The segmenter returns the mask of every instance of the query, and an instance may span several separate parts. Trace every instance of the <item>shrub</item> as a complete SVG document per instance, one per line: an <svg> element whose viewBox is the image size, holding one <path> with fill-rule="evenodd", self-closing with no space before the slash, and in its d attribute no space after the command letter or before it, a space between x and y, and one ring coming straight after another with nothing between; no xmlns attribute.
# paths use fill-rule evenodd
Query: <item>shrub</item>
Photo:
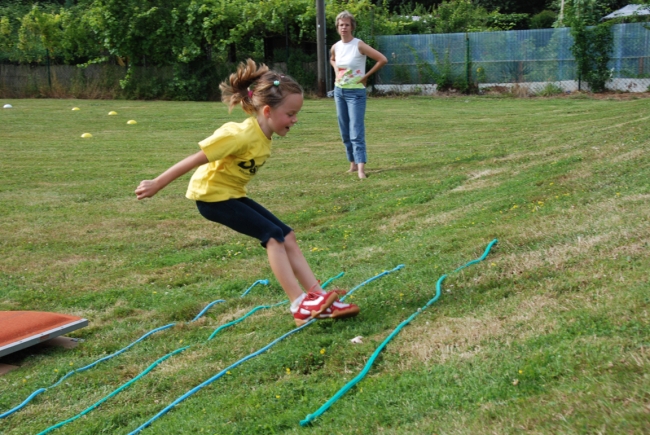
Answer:
<svg viewBox="0 0 650 435"><path fill-rule="evenodd" d="M554 23L557 19L557 15L554 11L545 10L533 16L530 21L530 29L541 29L552 28Z"/></svg>
<svg viewBox="0 0 650 435"><path fill-rule="evenodd" d="M545 87L541 90L539 91L534 95L544 97L549 97L561 94L563 93L563 89L561 87L554 83L549 83L545 85Z"/></svg>

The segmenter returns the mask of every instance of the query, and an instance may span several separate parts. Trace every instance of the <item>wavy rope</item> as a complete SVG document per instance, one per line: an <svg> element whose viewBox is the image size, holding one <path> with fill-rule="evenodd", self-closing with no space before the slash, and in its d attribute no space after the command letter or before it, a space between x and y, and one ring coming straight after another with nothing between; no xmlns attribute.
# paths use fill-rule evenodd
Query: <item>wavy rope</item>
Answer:
<svg viewBox="0 0 650 435"><path fill-rule="evenodd" d="M145 339L155 333L172 327L176 325L176 323L172 323L170 324L156 328L148 332L132 343L118 351L105 357L101 358L90 364L81 368L70 371L49 387L38 389L31 394L19 405L1 414L0 415L0 419L5 418L22 409L38 395L61 384L65 380L76 374L90 369L102 362L115 357L125 352L139 342ZM197 320L210 308L217 303L225 302L225 300L216 300L207 305L192 321L193 322Z"/></svg>
<svg viewBox="0 0 650 435"><path fill-rule="evenodd" d="M392 273L401 269L405 267L405 264L401 264L388 271L385 271L363 282L357 286L350 290L339 300L343 301L344 300L354 292L361 287L366 285L367 284L388 274Z"/></svg>
<svg viewBox="0 0 650 435"><path fill-rule="evenodd" d="M176 350L160 358L153 363L146 369L137 376L97 402L75 416L50 427L39 433L38 435L44 435L71 422L72 422L87 414L98 407L103 403L131 385L147 374L161 363L174 355L184 351L191 346L187 346Z"/></svg>
<svg viewBox="0 0 650 435"><path fill-rule="evenodd" d="M343 275L344 277L344 272L342 272L337 275L329 279L323 284L321 286L322 289L325 289L329 284L335 280L341 278Z"/></svg>
<svg viewBox="0 0 650 435"><path fill-rule="evenodd" d="M273 305L263 305L256 307L240 318L223 325L219 327L212 333L208 339L208 341L213 339L216 334L222 330L234 325L244 320L251 315L257 311L263 309L272 308L281 305L285 304L289 301L283 301Z"/></svg>
<svg viewBox="0 0 650 435"><path fill-rule="evenodd" d="M208 339L208 341L210 340L220 331L236 324L242 321L257 311L263 309L272 308L288 303L288 300L285 300L276 304L270 305L264 305L256 307L245 315L240 318L219 327L212 333ZM320 288L325 288L333 281L343 276L345 272L342 272L337 275L327 280ZM268 280L261 280L255 283L268 284ZM242 297L250 291L250 287L242 296Z"/></svg>
<svg viewBox="0 0 650 435"><path fill-rule="evenodd" d="M136 377L124 384L85 410L75 416L50 427L37 435L43 435L74 421L82 416L87 414L98 407L103 403L131 385L147 374L161 363L172 356L181 352L190 347L190 345L176 350L162 357L153 363ZM242 321L260 309L271 308L287 303L289 301L283 301L273 305L259 306L252 310L241 318L227 324L221 326L213 332L207 341L211 340L218 332L226 328L234 325ZM225 302L225 300L216 300L207 305L192 321L193 322L199 319L206 311L217 303ZM243 297L257 284L263 284L268 285L268 280L258 280L241 296ZM344 274L342 273L337 276L330 279L328 283L340 277ZM43 392L47 389L42 389L32 395L34 396Z"/></svg>
<svg viewBox="0 0 650 435"><path fill-rule="evenodd" d="M194 394L210 384L220 378L230 370L238 366L246 361L255 357L263 353L287 337L314 323L317 319L314 318L303 325L288 332L257 351L250 354L238 361L227 367L212 377L195 387L176 399L153 417L128 434L134 435L139 433L168 412L174 407ZM400 265L389 271L385 271L378 275L365 281L346 294L350 295L354 291L372 281L400 269L405 265ZM327 282L326 284L341 276L341 274Z"/></svg>
<svg viewBox="0 0 650 435"><path fill-rule="evenodd" d="M137 343L143 340L156 332L170 328L176 324L172 323L152 330L142 336L138 339L122 349L112 354L102 358L84 367L69 372L58 381L49 387L39 389L33 393L19 405L12 409L0 415L0 419L5 418L25 407L33 398L42 393L61 384L65 380L75 374L82 372L91 368L102 362L119 355L129 349Z"/></svg>
<svg viewBox="0 0 650 435"><path fill-rule="evenodd" d="M373 353L366 364L363 370L354 378L345 385L331 398L326 402L316 411L312 414L308 414L305 419L300 421L300 426L306 426L324 413L337 401L353 387L364 378L374 363L375 360L379 354L385 347L401 330L405 326L418 316L419 314L438 300L441 294L441 284L448 275L442 275L436 283L436 295L424 307L419 309L407 319L398 325L393 331L380 345ZM458 268L454 272L459 271L468 266L480 262L486 258L493 245L497 243L497 239L489 243L484 253L479 259L473 260Z"/></svg>
<svg viewBox="0 0 650 435"><path fill-rule="evenodd" d="M267 279L263 279L265 280L259 280L252 284L240 297L242 298L246 296L251 290L254 287L259 284L265 285L269 285L269 280Z"/></svg>
<svg viewBox="0 0 650 435"><path fill-rule="evenodd" d="M220 300L216 300L207 305L206 307L193 318L191 322L197 321L206 311L214 305L218 303L221 303L226 302L225 300L221 299Z"/></svg>

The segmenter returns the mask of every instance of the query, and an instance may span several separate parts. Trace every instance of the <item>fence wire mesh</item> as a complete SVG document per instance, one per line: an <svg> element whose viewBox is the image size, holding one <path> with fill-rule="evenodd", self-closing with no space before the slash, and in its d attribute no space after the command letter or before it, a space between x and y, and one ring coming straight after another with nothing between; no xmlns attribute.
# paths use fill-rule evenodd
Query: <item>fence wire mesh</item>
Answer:
<svg viewBox="0 0 650 435"><path fill-rule="evenodd" d="M576 71L575 59L571 50L573 40L569 28L471 33L384 36L376 37L378 49L388 57L389 63L378 73L377 86L389 90L396 85L427 86L444 83L463 82L476 84L481 88L501 86L510 87L516 84L534 93L539 92L550 85L566 91L588 90L588 84L580 81ZM650 26L642 23L612 25L613 45L610 62L611 76L606 88L613 90L647 92L650 85Z"/></svg>

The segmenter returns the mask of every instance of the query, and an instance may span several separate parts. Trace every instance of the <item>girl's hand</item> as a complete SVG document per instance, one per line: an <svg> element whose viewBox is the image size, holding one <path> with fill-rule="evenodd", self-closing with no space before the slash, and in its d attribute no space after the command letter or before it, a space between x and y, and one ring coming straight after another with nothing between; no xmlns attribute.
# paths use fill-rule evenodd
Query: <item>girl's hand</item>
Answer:
<svg viewBox="0 0 650 435"><path fill-rule="evenodd" d="M154 196L158 192L174 180L190 171L198 166L208 163L208 159L203 151L199 151L196 153L189 156L177 163L153 180L145 180L141 181L135 192L138 200Z"/></svg>
<svg viewBox="0 0 650 435"><path fill-rule="evenodd" d="M158 185L155 180L143 180L135 190L136 195L138 200L144 199L145 198L152 197L161 189Z"/></svg>

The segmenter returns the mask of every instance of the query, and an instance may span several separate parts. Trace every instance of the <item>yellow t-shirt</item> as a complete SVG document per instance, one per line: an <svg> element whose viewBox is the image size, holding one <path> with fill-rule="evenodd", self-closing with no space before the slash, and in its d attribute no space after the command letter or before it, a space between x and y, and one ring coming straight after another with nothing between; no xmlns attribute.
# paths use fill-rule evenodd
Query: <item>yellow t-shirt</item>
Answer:
<svg viewBox="0 0 650 435"><path fill-rule="evenodd" d="M186 195L189 199L207 202L216 202L234 198L246 197L247 192L246 185L263 165L270 155L272 141L264 134L259 125L256 118L252 117L241 123L229 122L220 127L214 134L198 143L210 162L197 168L190 181Z"/></svg>

